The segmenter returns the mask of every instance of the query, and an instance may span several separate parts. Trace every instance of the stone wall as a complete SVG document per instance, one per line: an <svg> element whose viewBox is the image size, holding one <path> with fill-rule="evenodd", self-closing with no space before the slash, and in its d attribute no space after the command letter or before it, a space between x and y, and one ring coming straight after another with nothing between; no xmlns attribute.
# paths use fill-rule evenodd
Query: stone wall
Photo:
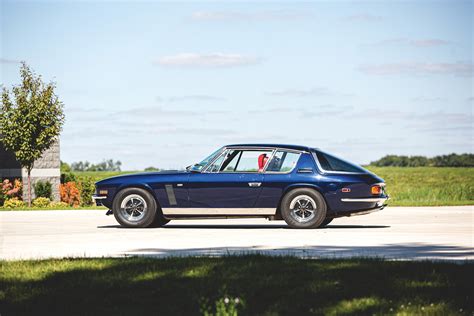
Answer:
<svg viewBox="0 0 474 316"><path fill-rule="evenodd" d="M60 151L59 140L48 150L44 153L42 157L35 162L34 167L31 172L32 190L32 198L35 199L34 189L33 185L38 181L49 181L52 185L52 197L55 202L60 200L59 190L60 180ZM23 198L26 202L28 193L27 186L27 173L25 169L21 169L21 167L15 159L14 154L6 151L0 143L0 178L4 179L7 178L12 179L17 178L21 178L23 183Z"/></svg>

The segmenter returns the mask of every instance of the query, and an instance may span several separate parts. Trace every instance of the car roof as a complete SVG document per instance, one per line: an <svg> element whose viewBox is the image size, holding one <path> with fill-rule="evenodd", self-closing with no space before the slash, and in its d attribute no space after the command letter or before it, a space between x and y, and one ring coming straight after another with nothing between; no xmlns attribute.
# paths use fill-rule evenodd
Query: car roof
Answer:
<svg viewBox="0 0 474 316"><path fill-rule="evenodd" d="M273 144L263 143L259 143L257 144L237 144L227 145L224 147L272 147L288 149L304 151L308 151L312 149L311 148L307 146L298 145L284 144Z"/></svg>

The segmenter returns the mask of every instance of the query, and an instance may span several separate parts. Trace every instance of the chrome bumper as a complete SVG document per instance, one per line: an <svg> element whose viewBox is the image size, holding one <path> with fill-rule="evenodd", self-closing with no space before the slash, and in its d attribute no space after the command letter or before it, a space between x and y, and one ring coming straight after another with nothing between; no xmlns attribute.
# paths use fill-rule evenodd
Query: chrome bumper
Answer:
<svg viewBox="0 0 474 316"><path fill-rule="evenodd" d="M108 197L106 196L92 195L92 198L94 202L98 200L106 199Z"/></svg>
<svg viewBox="0 0 474 316"><path fill-rule="evenodd" d="M388 196L384 196L386 197L381 197L363 198L342 198L341 201L344 202L353 202L372 203L376 203L377 206L379 206L383 205L385 201L389 200L391 198Z"/></svg>

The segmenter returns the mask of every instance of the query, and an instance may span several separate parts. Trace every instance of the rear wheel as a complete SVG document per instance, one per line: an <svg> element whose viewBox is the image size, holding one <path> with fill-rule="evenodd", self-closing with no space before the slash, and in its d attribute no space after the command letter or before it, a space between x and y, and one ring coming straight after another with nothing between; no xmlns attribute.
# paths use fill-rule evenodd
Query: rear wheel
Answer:
<svg viewBox="0 0 474 316"><path fill-rule="evenodd" d="M318 192L312 189L304 188L296 189L289 192L283 197L281 205L281 214L286 223L293 228L317 228L323 223L326 217L327 208L326 203L322 195Z"/></svg>
<svg viewBox="0 0 474 316"><path fill-rule="evenodd" d="M332 222L334 218L326 218L321 224L319 227L320 228L326 227L328 224Z"/></svg>
<svg viewBox="0 0 474 316"><path fill-rule="evenodd" d="M128 188L118 192L113 202L113 213L115 218L122 226L126 227L145 228L154 224L157 213L157 205L155 200L149 192L143 189L137 188Z"/></svg>

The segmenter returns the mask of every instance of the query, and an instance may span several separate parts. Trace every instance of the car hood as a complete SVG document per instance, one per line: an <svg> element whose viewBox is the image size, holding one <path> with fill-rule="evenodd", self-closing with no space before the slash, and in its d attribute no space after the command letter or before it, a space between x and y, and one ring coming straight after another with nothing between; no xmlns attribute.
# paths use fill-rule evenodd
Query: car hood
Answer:
<svg viewBox="0 0 474 316"><path fill-rule="evenodd" d="M125 174L107 178L96 182L96 185L100 185L127 179L134 178L144 177L154 176L152 177L159 176L165 176L180 175L188 173L190 171L182 170L162 170L164 171L150 172L144 172Z"/></svg>

